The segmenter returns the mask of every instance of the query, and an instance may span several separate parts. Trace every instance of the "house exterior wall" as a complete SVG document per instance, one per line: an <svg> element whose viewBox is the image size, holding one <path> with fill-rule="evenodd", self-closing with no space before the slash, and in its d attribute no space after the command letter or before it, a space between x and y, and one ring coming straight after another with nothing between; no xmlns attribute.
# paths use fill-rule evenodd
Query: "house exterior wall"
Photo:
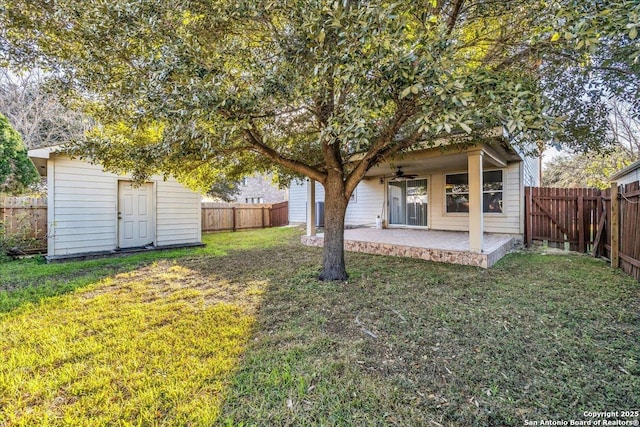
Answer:
<svg viewBox="0 0 640 427"><path fill-rule="evenodd" d="M520 163L513 163L503 170L503 213L484 213L484 231L492 233L521 234L521 217L522 213L520 200L524 197L521 192ZM445 173L467 172L463 170L430 175L429 192L429 211L431 218L429 222L429 227L436 230L457 231L469 231L469 215L465 213L447 213L445 199Z"/></svg>
<svg viewBox="0 0 640 427"><path fill-rule="evenodd" d="M503 171L503 213L497 214L484 213L484 232L510 234L519 236L523 234L524 199L523 188L523 162L516 162L508 165ZM374 226L377 214L387 219L387 212L386 193L387 183L380 184L379 179L362 180L355 192L355 196L348 205L345 221L346 226ZM416 178L428 178L428 220L429 228L436 230L457 231L469 231L469 215L465 213L447 213L445 201L445 175L449 173L463 173L467 170L450 170L452 171L427 173ZM289 218L291 223L304 223L306 219L306 202L308 181L303 183L292 183L289 194ZM324 191L322 186L316 182L316 201L324 201Z"/></svg>
<svg viewBox="0 0 640 427"><path fill-rule="evenodd" d="M513 145L512 148L519 154L522 159L523 183L522 181L523 186L538 187L541 183L541 157L539 156L528 155L527 153L533 153L537 151L537 146L533 143L529 143L522 147L518 145Z"/></svg>
<svg viewBox="0 0 640 427"><path fill-rule="evenodd" d="M307 187L306 182L300 182L292 181L289 187L289 192L288 215L290 224L294 224L296 223L300 224L306 222L306 189Z"/></svg>
<svg viewBox="0 0 640 427"><path fill-rule="evenodd" d="M245 178L239 185L239 194L234 197L234 201L240 203L278 203L287 200L288 195L286 189L280 189L277 185L272 182L272 174L264 175L259 174Z"/></svg>
<svg viewBox="0 0 640 427"><path fill-rule="evenodd" d="M48 160L49 207L48 218L48 256L59 256L112 250L118 247L118 181L128 178L103 171L100 166L62 156L54 156ZM172 178L165 181L159 176L155 176L149 180L154 183L154 213L156 237L155 246L200 242L200 196L184 187Z"/></svg>
<svg viewBox="0 0 640 427"><path fill-rule="evenodd" d="M345 220L345 224L351 226L375 226L377 214L383 217L385 197L385 184L380 184L378 179L372 180L363 180L356 188L348 205Z"/></svg>
<svg viewBox="0 0 640 427"><path fill-rule="evenodd" d="M297 223L301 224L306 222L307 202L307 190L309 182L305 180L304 182L293 181L289 188L289 223ZM324 188L320 183L316 182L316 202L324 202Z"/></svg>

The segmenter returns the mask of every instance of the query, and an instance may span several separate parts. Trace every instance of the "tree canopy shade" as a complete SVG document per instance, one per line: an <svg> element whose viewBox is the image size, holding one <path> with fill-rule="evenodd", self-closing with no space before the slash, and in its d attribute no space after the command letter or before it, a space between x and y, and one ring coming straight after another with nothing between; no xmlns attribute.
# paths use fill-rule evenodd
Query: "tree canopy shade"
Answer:
<svg viewBox="0 0 640 427"><path fill-rule="evenodd" d="M19 193L25 190L31 185L36 184L39 180L39 175L30 159L28 158L26 149L18 132L13 129L4 115L0 114L0 192L11 193Z"/></svg>
<svg viewBox="0 0 640 427"><path fill-rule="evenodd" d="M195 172L208 187L207 177L238 176L250 171L276 169L283 179L307 176L325 186L325 249L321 279L346 279L342 244L345 212L350 195L368 170L380 162L444 134L463 134L467 143L483 140L486 130L501 126L524 147L538 146L543 141L560 141L588 147L597 146L585 131L591 117L599 117L592 103L579 102L587 87L572 84L571 76L585 76L590 65L608 66L610 56L619 59L612 74L638 71L630 55L639 52L635 43L640 10L634 1L586 2L575 0L528 1L458 0L349 0L331 1L309 0L117 0L88 2L79 0L6 0L0 10L2 29L0 44L7 63L39 65L58 75L69 91L85 101L85 109L100 125L81 148L83 153L99 159L108 169L132 171L141 177L160 170L186 180ZM545 94L564 90L571 90L555 103ZM564 126L568 107L574 120ZM626 57L620 57L617 47L624 45ZM633 82L618 89L632 91Z"/></svg>

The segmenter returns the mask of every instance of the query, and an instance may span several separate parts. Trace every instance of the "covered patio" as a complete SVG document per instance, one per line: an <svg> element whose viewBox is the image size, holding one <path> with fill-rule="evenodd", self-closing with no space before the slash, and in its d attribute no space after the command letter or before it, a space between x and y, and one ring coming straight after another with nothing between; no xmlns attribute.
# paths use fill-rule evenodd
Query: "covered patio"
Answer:
<svg viewBox="0 0 640 427"><path fill-rule="evenodd" d="M444 231L398 228L379 229L373 228L356 228L345 230L345 250L350 251L381 255L407 257L433 261L475 266L488 269L513 248L514 241L512 236L506 235L485 233L483 237L482 251L472 251L469 247L469 232ZM324 242L323 234L302 236L302 243L309 246L322 246Z"/></svg>

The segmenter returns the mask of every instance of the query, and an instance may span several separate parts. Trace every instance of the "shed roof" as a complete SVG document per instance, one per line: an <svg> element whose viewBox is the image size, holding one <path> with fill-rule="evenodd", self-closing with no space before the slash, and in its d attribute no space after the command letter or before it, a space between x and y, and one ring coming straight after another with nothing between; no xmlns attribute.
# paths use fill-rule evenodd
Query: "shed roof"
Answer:
<svg viewBox="0 0 640 427"><path fill-rule="evenodd" d="M630 165L615 173L608 179L613 182L638 169L640 169L640 160L638 160Z"/></svg>
<svg viewBox="0 0 640 427"><path fill-rule="evenodd" d="M62 151L62 147L59 145L54 146L46 147L28 150L28 155L31 160L35 166L41 176L47 176L47 160L51 158L52 154Z"/></svg>

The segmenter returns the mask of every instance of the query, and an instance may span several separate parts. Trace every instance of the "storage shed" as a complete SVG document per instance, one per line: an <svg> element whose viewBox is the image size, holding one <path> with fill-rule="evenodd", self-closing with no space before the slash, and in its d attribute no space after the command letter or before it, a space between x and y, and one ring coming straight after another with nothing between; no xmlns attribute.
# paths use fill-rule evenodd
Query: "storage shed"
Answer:
<svg viewBox="0 0 640 427"><path fill-rule="evenodd" d="M640 181L640 160L635 162L614 174L609 178L611 182L615 182L619 185L629 184L636 181Z"/></svg>
<svg viewBox="0 0 640 427"><path fill-rule="evenodd" d="M120 176L103 170L102 166L67 156L56 147L29 150L29 155L41 175L47 178L48 196L47 209L47 260L53 260L138 250L201 245L201 208L200 195L187 188L172 178L165 179L161 176L154 176L141 185L134 185L130 176Z"/></svg>

